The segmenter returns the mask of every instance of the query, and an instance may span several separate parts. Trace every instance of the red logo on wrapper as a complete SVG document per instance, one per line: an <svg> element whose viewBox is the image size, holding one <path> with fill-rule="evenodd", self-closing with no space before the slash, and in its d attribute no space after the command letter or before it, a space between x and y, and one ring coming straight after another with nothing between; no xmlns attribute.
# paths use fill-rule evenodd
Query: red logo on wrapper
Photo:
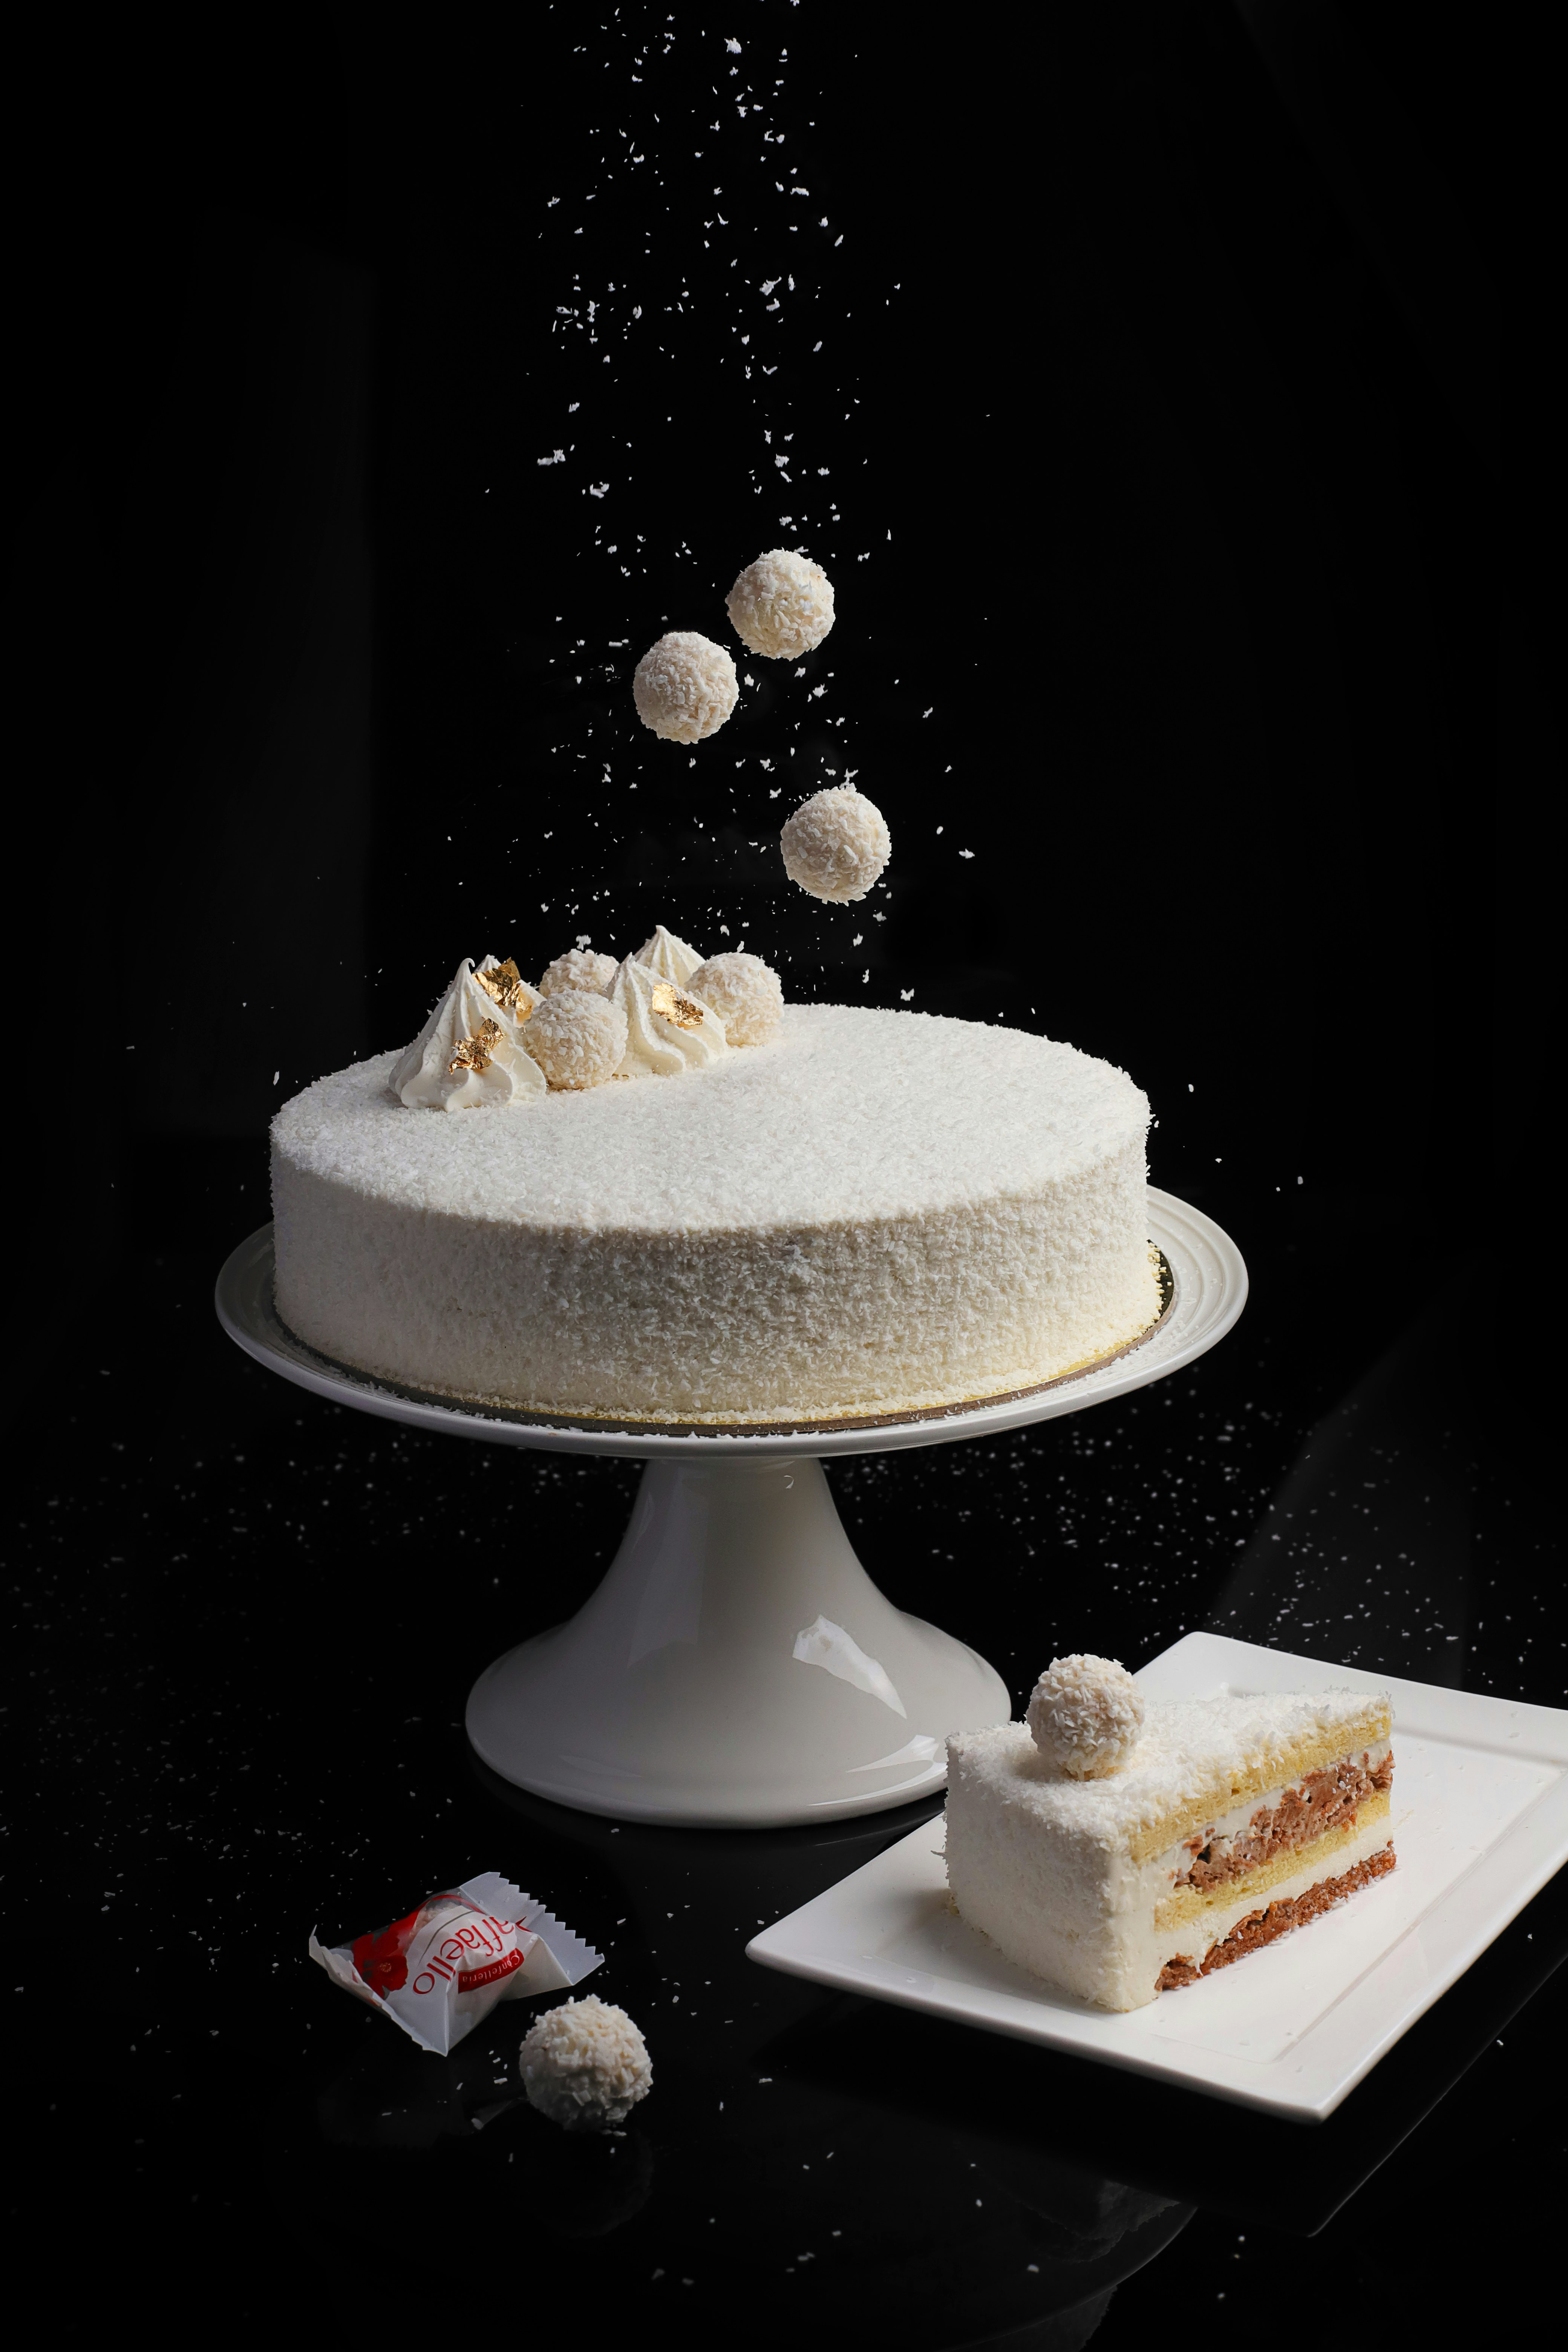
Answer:
<svg viewBox="0 0 1568 2352"><path fill-rule="evenodd" d="M522 1966L524 1955L521 1948L515 1948L502 1958L477 1969L458 1970L457 1984L458 1992L472 1992L501 1981Z"/></svg>
<svg viewBox="0 0 1568 2352"><path fill-rule="evenodd" d="M403 1988L407 1979L406 1950L421 1915L422 1906L376 1933L367 1934L357 1938L351 1948L353 1965L364 1984L382 1998Z"/></svg>

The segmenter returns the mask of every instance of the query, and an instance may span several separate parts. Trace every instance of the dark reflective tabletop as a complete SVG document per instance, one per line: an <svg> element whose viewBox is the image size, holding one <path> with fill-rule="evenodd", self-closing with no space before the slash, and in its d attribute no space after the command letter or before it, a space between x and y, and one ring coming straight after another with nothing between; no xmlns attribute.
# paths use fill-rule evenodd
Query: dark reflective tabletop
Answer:
<svg viewBox="0 0 1568 2352"><path fill-rule="evenodd" d="M31 2150L26 2225L69 2258L59 2183L85 2172L98 2252L127 2274L216 2264L237 2325L314 2314L341 2327L387 2325L499 2246L526 2246L535 2310L588 2282L637 2327L675 2306L701 2339L744 2319L754 2342L1132 2343L1176 2298L1207 2326L1287 2262L1322 2263L1389 2326L1444 2309L1442 2238L1505 2232L1528 2271L1549 2196L1564 2035L1552 1975L1568 1946L1568 1899L1554 1881L1322 2126L1300 2126L760 1969L742 1957L748 1936L857 1867L936 1809L888 1812L820 1832L664 1832L570 1812L510 1789L475 1761L459 1727L468 1682L497 1650L577 1606L617 1538L637 1472L409 1435L300 1395L240 1357L210 1318L207 1261L165 1249L123 1268L125 1311L37 1421L22 1454L20 1702L27 1729L12 1880L36 1889L14 1956L13 2105ZM1255 1297L1231 1342L1161 1388L1016 1439L834 1465L834 1491L867 1564L899 1602L938 1617L998 1662L1019 1700L1052 1650L1091 1639L1136 1664L1194 1623L1417 1676L1557 1702L1542 1488L1477 1409L1433 1436L1431 1305L1390 1296L1363 1370L1337 1399L1302 1332L1300 1299L1325 1270L1310 1226L1259 1218L1248 1238ZM534 2004L503 2005L447 2061L426 2055L333 1990L304 1956L307 1931L351 1936L476 1868L515 1876L606 1951L592 1987L636 2015L651 2045L657 2086L620 2139L570 2142L520 2101L516 2051ZM187 1161L203 1223L244 1222L240 1155Z"/></svg>

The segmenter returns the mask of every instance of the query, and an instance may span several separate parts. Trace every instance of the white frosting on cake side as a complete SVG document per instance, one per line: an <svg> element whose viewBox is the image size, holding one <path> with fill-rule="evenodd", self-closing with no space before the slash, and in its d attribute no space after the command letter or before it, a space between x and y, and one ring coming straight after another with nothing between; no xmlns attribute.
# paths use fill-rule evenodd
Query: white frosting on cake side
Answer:
<svg viewBox="0 0 1568 2352"><path fill-rule="evenodd" d="M1146 1225L1146 1097L1124 1074L1070 1047L1015 1031L902 1012L790 1005L775 1037L667 1085L619 1084L542 1097L524 1119L411 1120L386 1097L387 1057L324 1077L283 1107L272 1128L278 1305L289 1327L326 1355L415 1386L551 1411L658 1420L760 1420L917 1409L1031 1385L1134 1339L1158 1311Z"/></svg>
<svg viewBox="0 0 1568 2352"><path fill-rule="evenodd" d="M1223 1837L1243 1829L1260 1807L1273 1808L1303 1774L1352 1755L1373 1769L1388 1756L1390 1716L1386 1696L1345 1690L1314 1694L1226 1695L1212 1699L1150 1704L1133 1760L1105 1779L1073 1780L1052 1769L1023 1724L953 1735L948 1742L947 1869L958 1911L1019 1966L1100 2006L1123 2011L1153 2000L1162 1966L1179 1954L1198 1961L1248 1913L1345 1871L1389 1841L1387 1795L1363 1804L1353 1826L1284 1858L1260 1898L1258 1874L1238 1876L1203 1905L1173 1906L1180 1917L1159 1916L1191 1855L1184 1842L1195 1827Z"/></svg>

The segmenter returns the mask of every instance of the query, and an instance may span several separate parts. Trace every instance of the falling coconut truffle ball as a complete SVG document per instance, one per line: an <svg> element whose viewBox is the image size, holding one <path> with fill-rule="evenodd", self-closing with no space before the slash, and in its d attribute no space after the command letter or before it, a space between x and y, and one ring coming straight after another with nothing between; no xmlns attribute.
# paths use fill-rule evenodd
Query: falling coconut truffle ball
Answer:
<svg viewBox="0 0 1568 2352"><path fill-rule="evenodd" d="M761 656L778 659L795 658L820 645L832 628L835 616L833 586L819 565L799 552L776 548L761 555L740 573L728 594L727 607L732 626L749 650Z"/></svg>
<svg viewBox="0 0 1568 2352"><path fill-rule="evenodd" d="M816 898L841 903L863 898L884 871L890 855L890 835L879 810L852 785L828 787L807 799L786 821L780 836L784 864L792 880Z"/></svg>
<svg viewBox="0 0 1568 2352"><path fill-rule="evenodd" d="M678 631L666 634L645 654L634 671L633 690L637 709L644 722L663 739L690 744L711 735L731 715L737 700L738 684L733 660L724 648L696 632Z"/></svg>
<svg viewBox="0 0 1568 2352"><path fill-rule="evenodd" d="M780 1024L784 1001L781 979L759 956L737 950L710 958L692 971L686 987L722 1020L728 1043L733 1047L764 1044Z"/></svg>
<svg viewBox="0 0 1568 2352"><path fill-rule="evenodd" d="M561 2004L538 2017L521 2043L519 2065L530 2103L552 2121L570 2130L601 2130L618 2126L651 2087L651 2066L642 2033L624 2010L589 1996Z"/></svg>
<svg viewBox="0 0 1568 2352"><path fill-rule="evenodd" d="M1071 1779L1103 1778L1125 1765L1136 1747L1144 1719L1144 1699L1131 1675L1118 1662L1089 1654L1077 1654L1054 1661L1036 1685L1026 1713L1029 1729L1042 1756Z"/></svg>
<svg viewBox="0 0 1568 2352"><path fill-rule="evenodd" d="M544 971L539 985L539 992L544 999L568 989L583 990L603 993L607 992L618 967L616 960L609 955L586 950L575 949L558 956Z"/></svg>
<svg viewBox="0 0 1568 2352"><path fill-rule="evenodd" d="M627 1023L623 1008L600 993L571 987L543 998L527 1025L526 1050L542 1070L551 1088L579 1090L595 1087L613 1077L626 1052Z"/></svg>

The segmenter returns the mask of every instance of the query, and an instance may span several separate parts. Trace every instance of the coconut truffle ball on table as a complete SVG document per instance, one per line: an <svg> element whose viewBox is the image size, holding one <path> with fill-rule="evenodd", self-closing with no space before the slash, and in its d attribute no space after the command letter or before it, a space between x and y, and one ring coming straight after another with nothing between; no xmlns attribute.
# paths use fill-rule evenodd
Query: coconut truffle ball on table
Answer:
<svg viewBox="0 0 1568 2352"><path fill-rule="evenodd" d="M890 834L879 808L850 784L826 788L803 802L783 826L779 843L789 878L814 897L844 904L864 898L881 875L890 857Z"/></svg>
<svg viewBox="0 0 1568 2352"><path fill-rule="evenodd" d="M819 565L799 552L778 548L761 554L739 574L727 597L727 610L737 634L751 652L767 658L795 658L821 644L832 628L835 616L833 586Z"/></svg>
<svg viewBox="0 0 1568 2352"><path fill-rule="evenodd" d="M1072 1779L1100 1778L1117 1770L1129 1760L1142 1734L1146 1703L1131 1676L1118 1662L1091 1654L1075 1654L1054 1661L1037 1683L1026 1710L1027 1726L1043 1758Z"/></svg>
<svg viewBox="0 0 1568 2352"><path fill-rule="evenodd" d="M738 696L738 680L732 658L725 649L697 632L677 631L665 634L643 656L634 671L633 690L637 709L644 722L663 739L690 744L711 735L732 713Z"/></svg>
<svg viewBox="0 0 1568 2352"><path fill-rule="evenodd" d="M599 1085L613 1077L626 1054L627 1039L626 1017L621 1007L602 994L579 988L568 988L543 998L527 1025L527 1051L542 1070L551 1088L580 1090Z"/></svg>
<svg viewBox="0 0 1568 2352"><path fill-rule="evenodd" d="M589 950L574 949L556 958L544 971L539 984L539 992L544 999L569 988L604 993L608 991L618 967L616 958Z"/></svg>
<svg viewBox="0 0 1568 2352"><path fill-rule="evenodd" d="M782 1018L784 1001L781 979L761 958L741 950L712 957L693 971L687 983L689 992L710 1008L724 1024L727 1041L732 1047L763 1044L776 1030Z"/></svg>
<svg viewBox="0 0 1568 2352"><path fill-rule="evenodd" d="M626 2011L592 1996L563 2002L537 2018L521 2045L520 2068L530 2103L552 2120L569 2129L599 2130L618 2126L651 2087L651 2067L644 2037Z"/></svg>

